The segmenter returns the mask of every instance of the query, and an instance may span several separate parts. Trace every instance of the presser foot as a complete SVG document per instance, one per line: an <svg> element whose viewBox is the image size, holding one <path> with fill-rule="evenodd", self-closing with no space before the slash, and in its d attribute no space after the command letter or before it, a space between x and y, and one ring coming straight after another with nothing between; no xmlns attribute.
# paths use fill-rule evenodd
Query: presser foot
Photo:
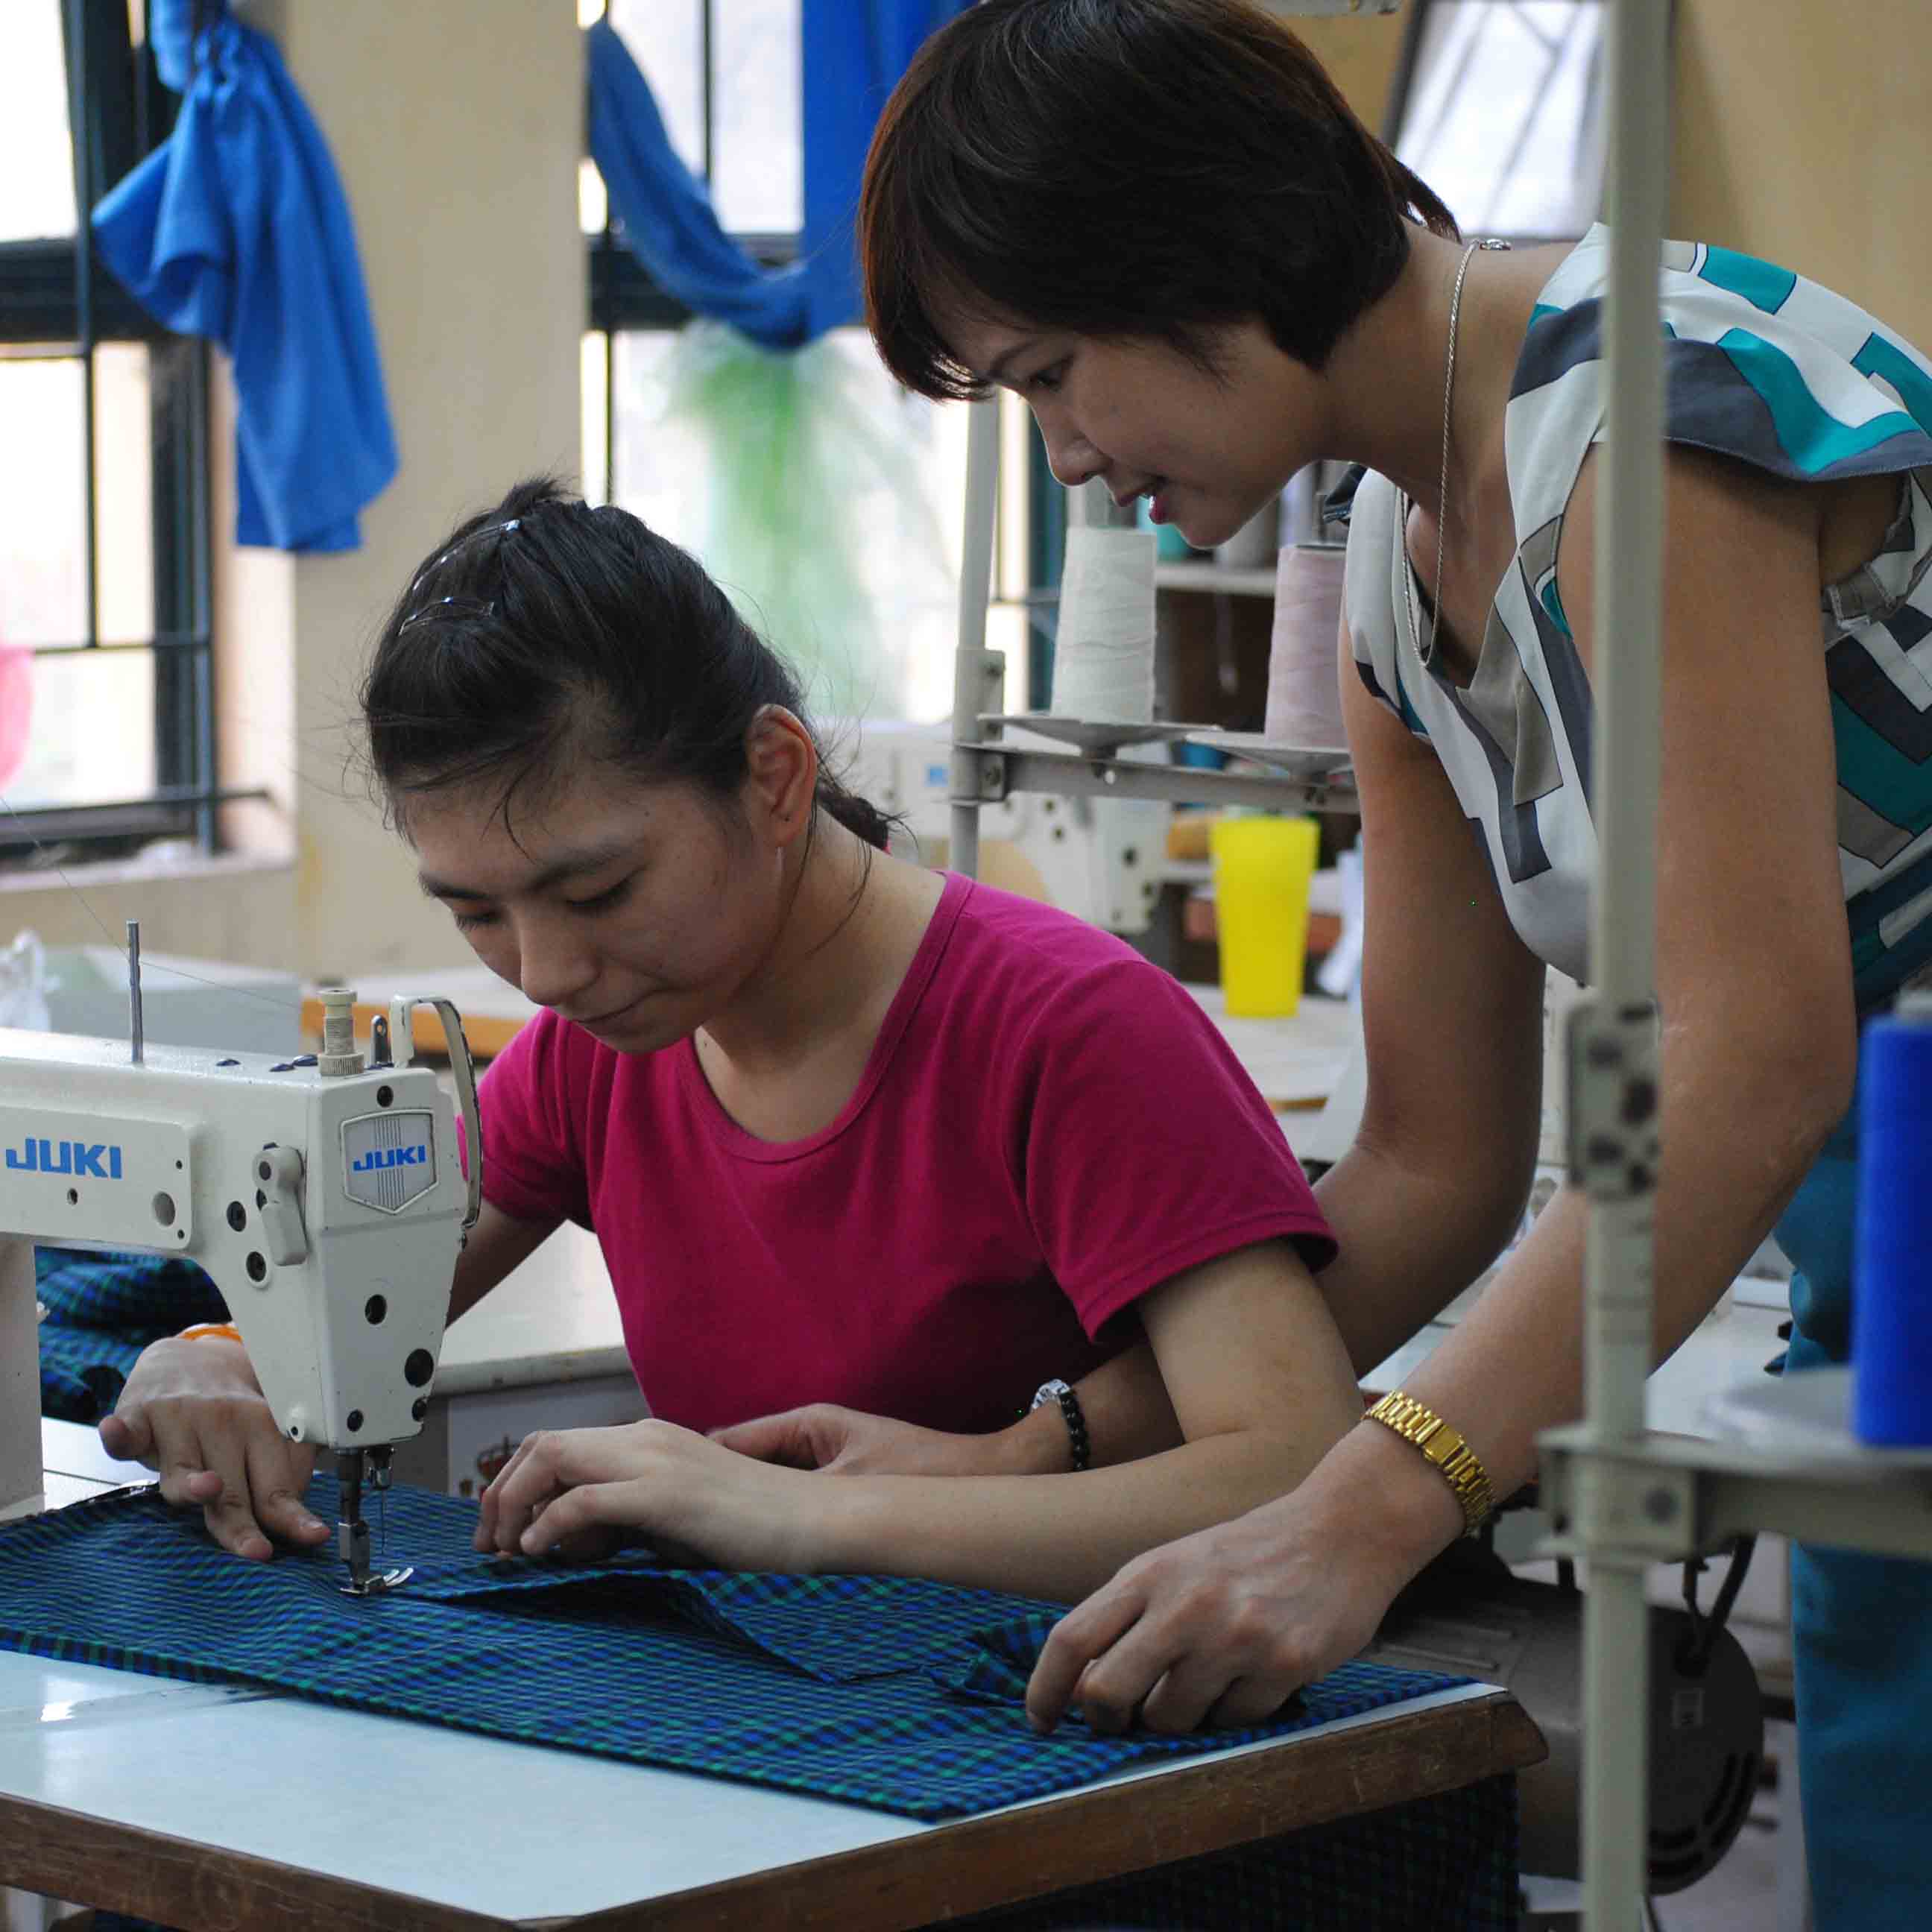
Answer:
<svg viewBox="0 0 1932 1932"><path fill-rule="evenodd" d="M406 1582L413 1574L413 1565L376 1570L370 1564L369 1528L362 1514L361 1499L366 1453L369 1458L368 1474L371 1486L380 1492L389 1486L387 1454L351 1450L338 1456L338 1472L341 1498L337 1536L338 1551L350 1570L350 1580L340 1586L342 1594L362 1598L386 1593Z"/></svg>
<svg viewBox="0 0 1932 1932"><path fill-rule="evenodd" d="M364 1597L382 1594L400 1586L413 1575L413 1566L405 1566L379 1573L373 1572L358 1579L352 1575L351 1580L340 1586L340 1593L354 1597Z"/></svg>

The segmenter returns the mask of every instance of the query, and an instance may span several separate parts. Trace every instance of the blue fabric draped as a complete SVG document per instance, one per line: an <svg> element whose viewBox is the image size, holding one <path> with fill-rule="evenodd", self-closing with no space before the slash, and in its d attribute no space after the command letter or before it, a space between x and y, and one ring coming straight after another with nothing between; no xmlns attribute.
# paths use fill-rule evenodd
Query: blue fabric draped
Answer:
<svg viewBox="0 0 1932 1932"><path fill-rule="evenodd" d="M272 40L223 13L192 40L192 0L153 0L149 23L163 78L185 96L172 136L100 201L92 214L95 241L106 264L148 312L171 330L212 338L232 357L238 401L238 542L299 552L351 550L360 543L358 513L392 480L398 461L347 201L322 137Z"/></svg>
<svg viewBox="0 0 1932 1932"><path fill-rule="evenodd" d="M962 10L964 0L801 0L804 216L800 262L779 271L762 268L724 232L706 190L674 149L650 88L614 28L602 20L586 31L590 152L604 177L622 239L664 289L697 314L726 322L767 349L795 349L859 316L861 304L852 225L863 164L873 128L892 87L926 35Z"/></svg>

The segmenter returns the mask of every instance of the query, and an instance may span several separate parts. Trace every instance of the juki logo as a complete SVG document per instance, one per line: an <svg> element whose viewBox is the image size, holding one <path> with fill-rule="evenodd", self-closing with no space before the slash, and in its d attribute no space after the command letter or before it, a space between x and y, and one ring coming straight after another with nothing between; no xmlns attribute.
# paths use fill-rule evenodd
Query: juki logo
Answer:
<svg viewBox="0 0 1932 1932"><path fill-rule="evenodd" d="M122 1148L118 1145L27 1137L20 1148L8 1148L5 1151L5 1166L10 1169L67 1176L120 1179L122 1175Z"/></svg>
<svg viewBox="0 0 1932 1932"><path fill-rule="evenodd" d="M351 1162L351 1172L361 1172L405 1166L426 1166L428 1162L428 1149L424 1144L404 1147L374 1149Z"/></svg>
<svg viewBox="0 0 1932 1932"><path fill-rule="evenodd" d="M350 1199L386 1215L401 1214L438 1186L438 1165L435 1115L428 1109L409 1109L365 1115L341 1123L342 1186Z"/></svg>

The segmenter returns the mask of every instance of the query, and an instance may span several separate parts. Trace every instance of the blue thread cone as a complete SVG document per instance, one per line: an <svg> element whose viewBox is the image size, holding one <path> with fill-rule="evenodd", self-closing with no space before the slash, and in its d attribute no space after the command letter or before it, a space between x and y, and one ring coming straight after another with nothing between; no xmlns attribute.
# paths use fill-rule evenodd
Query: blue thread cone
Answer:
<svg viewBox="0 0 1932 1932"><path fill-rule="evenodd" d="M1859 1178L1852 1315L1853 1432L1862 1442L1877 1447L1932 1447L1932 996L1903 1000L1895 1016L1874 1022L1865 1030L1861 1071Z"/></svg>

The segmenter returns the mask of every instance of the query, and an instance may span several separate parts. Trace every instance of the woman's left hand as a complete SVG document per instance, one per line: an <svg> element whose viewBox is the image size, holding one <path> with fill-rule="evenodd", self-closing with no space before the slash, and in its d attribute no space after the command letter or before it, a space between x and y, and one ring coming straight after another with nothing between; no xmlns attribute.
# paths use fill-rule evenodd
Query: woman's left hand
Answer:
<svg viewBox="0 0 1932 1932"><path fill-rule="evenodd" d="M691 1558L719 1568L792 1571L810 1568L808 1525L826 1485L813 1483L808 1474L756 1462L671 1423L652 1419L620 1426L539 1432L528 1436L483 1494L474 1546L481 1550L594 1562L626 1542L646 1542L681 1562Z"/></svg>

